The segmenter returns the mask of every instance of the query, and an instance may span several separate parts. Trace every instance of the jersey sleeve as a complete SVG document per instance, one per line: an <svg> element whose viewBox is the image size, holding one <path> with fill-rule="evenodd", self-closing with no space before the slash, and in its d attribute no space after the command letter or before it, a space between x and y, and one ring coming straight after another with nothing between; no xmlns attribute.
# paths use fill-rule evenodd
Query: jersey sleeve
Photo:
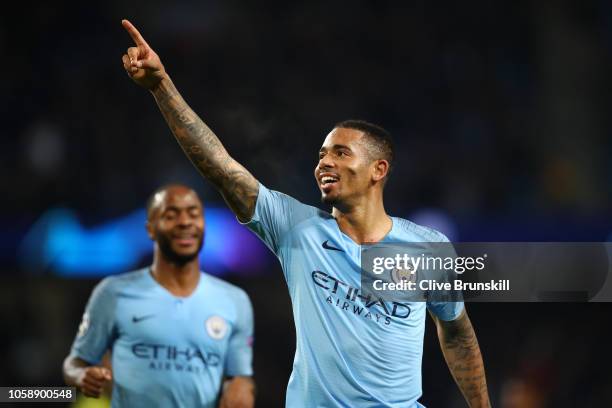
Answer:
<svg viewBox="0 0 612 408"><path fill-rule="evenodd" d="M253 309L248 295L244 292L240 292L237 307L237 318L229 340L228 351L225 366L225 375L230 376L249 376L253 375L252 361L253 351Z"/></svg>
<svg viewBox="0 0 612 408"><path fill-rule="evenodd" d="M114 338L115 326L115 322L114 318L115 312L116 298L111 289L111 281L107 278L98 284L93 291L88 302L74 342L71 349L71 355L78 357L91 364L99 364L103 355L111 346Z"/></svg>
<svg viewBox="0 0 612 408"><path fill-rule="evenodd" d="M284 240L295 225L304 219L312 215L314 207L308 206L285 194L272 190L270 190L260 183L257 201L255 211L252 219L244 224L252 231L278 256L281 247Z"/></svg>
<svg viewBox="0 0 612 408"><path fill-rule="evenodd" d="M460 292L452 291L451 297L455 299L461 299L456 301L430 300L427 301L427 307L435 316L444 321L451 321L457 319L461 314L464 309L464 303ZM439 251L442 255L454 257L457 256L453 246L446 236L440 233L440 243L436 244L443 246ZM445 275L438 278L438 281L449 281L454 274L452 273L445 273Z"/></svg>

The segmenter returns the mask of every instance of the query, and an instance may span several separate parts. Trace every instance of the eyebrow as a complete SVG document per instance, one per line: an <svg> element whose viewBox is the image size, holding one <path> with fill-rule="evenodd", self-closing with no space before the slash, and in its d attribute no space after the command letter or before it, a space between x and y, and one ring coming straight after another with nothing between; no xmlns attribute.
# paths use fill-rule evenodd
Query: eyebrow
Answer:
<svg viewBox="0 0 612 408"><path fill-rule="evenodd" d="M188 211L195 209L201 209L201 207L197 205L191 205L187 207L178 207L174 205L169 205L171 206L166 207L163 212L172 211L180 211L184 209Z"/></svg>
<svg viewBox="0 0 612 408"><path fill-rule="evenodd" d="M341 144L336 144L332 146L331 150L348 149L346 150L352 151L352 150L349 146ZM324 146L320 148L319 152L327 151L328 149Z"/></svg>

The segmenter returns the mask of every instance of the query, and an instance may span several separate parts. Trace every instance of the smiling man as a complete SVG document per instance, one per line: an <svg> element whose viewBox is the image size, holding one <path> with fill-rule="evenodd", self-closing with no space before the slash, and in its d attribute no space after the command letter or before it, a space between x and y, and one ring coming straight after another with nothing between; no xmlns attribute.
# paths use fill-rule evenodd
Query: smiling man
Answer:
<svg viewBox="0 0 612 408"><path fill-rule="evenodd" d="M388 133L378 126L362 121L347 121L337 124L325 138L314 173L324 203L332 206L331 213L303 204L289 196L266 188L229 155L218 138L191 109L178 92L157 55L132 24L124 19L123 24L135 43L122 58L125 70L133 81L151 92L178 142L200 173L218 189L236 216L261 238L280 260L291 297L297 336L297 346L293 369L286 395L286 407L418 407L421 394L421 363L426 310L431 313L436 323L442 349L451 372L471 407L488 407L489 403L482 357L473 329L462 302L418 302L397 304L389 307L360 293L360 244L376 242L442 242L448 240L441 233L400 218L387 216L383 203L383 190L393 162L393 147Z"/></svg>
<svg viewBox="0 0 612 408"><path fill-rule="evenodd" d="M252 379L252 354L253 318L251 305L245 291L200 271L198 256L204 241L204 208L196 193L184 185L171 185L158 189L147 203L147 232L155 244L153 264L148 268L104 279L94 290L89 301L70 354L64 362L64 374L67 384L76 386L87 396L98 397L106 384L113 381L112 401L112 407L216 407L220 398L220 408L252 408L254 404L254 385ZM112 351L112 372L99 363L107 350Z"/></svg>

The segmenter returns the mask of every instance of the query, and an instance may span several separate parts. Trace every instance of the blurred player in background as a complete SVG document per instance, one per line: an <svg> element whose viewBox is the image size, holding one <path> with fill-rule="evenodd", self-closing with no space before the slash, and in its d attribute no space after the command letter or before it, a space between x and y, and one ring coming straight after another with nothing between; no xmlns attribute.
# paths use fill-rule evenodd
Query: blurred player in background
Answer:
<svg viewBox="0 0 612 408"><path fill-rule="evenodd" d="M243 290L200 271L199 255L204 239L204 211L201 201L194 191L184 185L171 185L158 189L147 203L147 232L155 244L153 264L145 269L106 278L93 290L70 353L64 363L64 374L67 384L77 386L86 396L97 397L108 382L113 382L112 407L216 407L220 397L220 408L252 408L254 404L254 384L252 380L252 352L253 318L250 300ZM112 353L112 371L99 363L107 349Z"/></svg>
<svg viewBox="0 0 612 408"><path fill-rule="evenodd" d="M201 174L217 188L239 220L256 233L279 258L289 288L297 334L297 349L286 397L286 407L418 407L421 394L421 365L426 309L430 311L437 326L441 346L448 365L470 407L489 407L489 401L482 358L475 334L462 302L419 302L402 305L402 310L390 309L359 294L360 280L360 244L367 242L443 242L448 240L441 233L386 214L383 204L383 190L393 159L393 150L389 135L380 127L361 121L348 121L338 124L327 136L320 150L315 175L324 202L334 207L331 214L301 203L287 195L267 189L229 155L217 137L190 108L176 89L159 58L132 24L124 19L123 24L135 43L122 58L125 70L134 82L150 91L180 145Z"/></svg>

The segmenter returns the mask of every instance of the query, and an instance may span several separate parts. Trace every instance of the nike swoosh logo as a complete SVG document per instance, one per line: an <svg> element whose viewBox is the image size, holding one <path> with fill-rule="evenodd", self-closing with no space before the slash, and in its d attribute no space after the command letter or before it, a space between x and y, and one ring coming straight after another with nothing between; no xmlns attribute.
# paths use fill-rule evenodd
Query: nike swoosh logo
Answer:
<svg viewBox="0 0 612 408"><path fill-rule="evenodd" d="M149 314L151 315L146 315L138 317L134 315L132 319L133 323L138 323L142 321L150 318L156 316L153 314Z"/></svg>
<svg viewBox="0 0 612 408"><path fill-rule="evenodd" d="M326 242L323 242L322 246L324 249L333 250L337 251L344 252L344 250L339 248L334 247L328 244L328 240L324 241Z"/></svg>

